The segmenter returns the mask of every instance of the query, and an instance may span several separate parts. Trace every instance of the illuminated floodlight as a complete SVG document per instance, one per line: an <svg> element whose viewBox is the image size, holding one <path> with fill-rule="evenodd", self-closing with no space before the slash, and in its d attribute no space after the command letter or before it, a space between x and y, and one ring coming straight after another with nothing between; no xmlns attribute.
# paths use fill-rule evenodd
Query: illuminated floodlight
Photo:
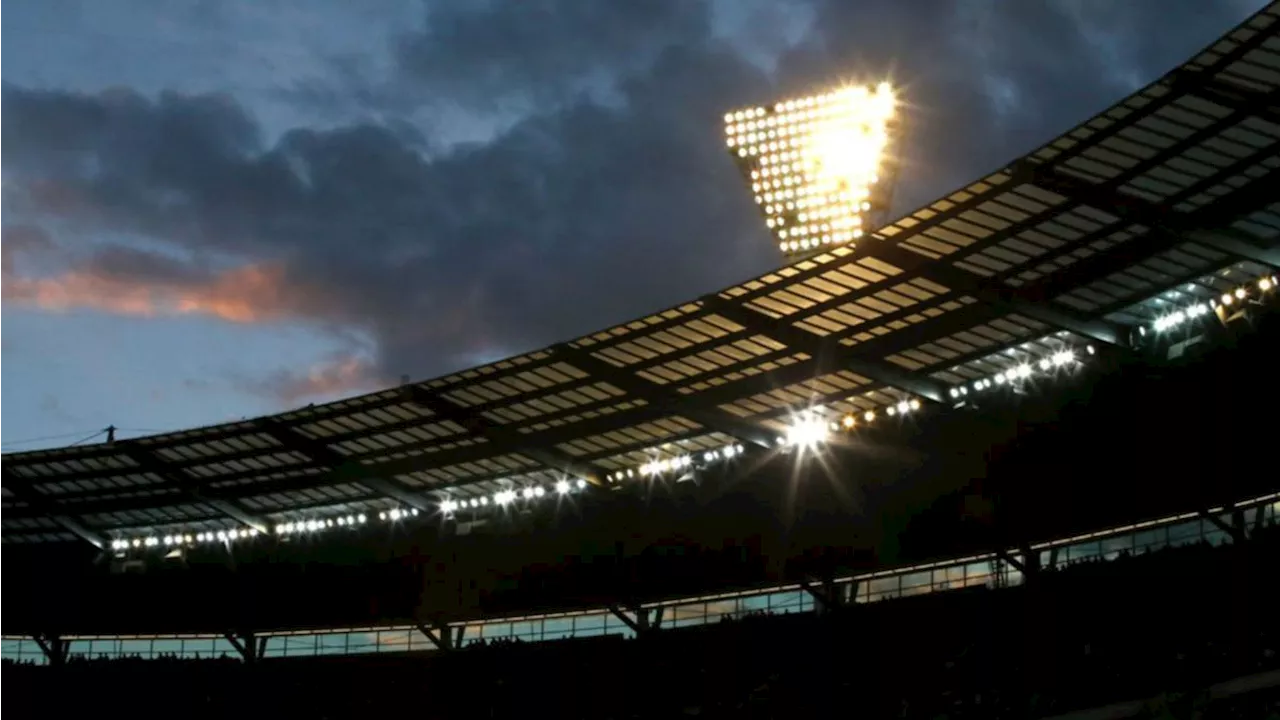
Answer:
<svg viewBox="0 0 1280 720"><path fill-rule="evenodd" d="M804 449L816 447L827 439L829 431L827 421L816 413L805 413L795 417L787 429L786 438L786 444Z"/></svg>
<svg viewBox="0 0 1280 720"><path fill-rule="evenodd" d="M555 488L557 493L563 495L568 494L571 490L570 483L566 480L560 480L556 482Z"/></svg>
<svg viewBox="0 0 1280 720"><path fill-rule="evenodd" d="M887 207L898 135L897 102L893 89L885 82L874 87L852 86L818 95L779 102L770 107L752 107L728 113L725 117L726 144L752 190L781 251L789 255L852 242L862 236L869 227L869 214Z"/></svg>

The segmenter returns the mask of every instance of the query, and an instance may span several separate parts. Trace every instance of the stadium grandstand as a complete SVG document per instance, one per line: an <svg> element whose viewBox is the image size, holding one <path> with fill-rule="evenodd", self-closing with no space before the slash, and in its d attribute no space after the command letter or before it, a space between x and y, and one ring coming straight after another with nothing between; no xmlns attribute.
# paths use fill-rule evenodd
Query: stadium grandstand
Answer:
<svg viewBox="0 0 1280 720"><path fill-rule="evenodd" d="M433 380L266 417L160 435L3 455L4 710L81 717L126 699L134 715L342 716L409 709L433 717L545 714L552 717L797 716L838 706L891 717L1263 717L1280 712L1280 642L1274 622L1280 561L1280 478L1275 467L1277 307L1280 241L1280 3L1272 3L1169 74L1023 157L852 242L786 248L788 264L753 280L570 342Z"/></svg>

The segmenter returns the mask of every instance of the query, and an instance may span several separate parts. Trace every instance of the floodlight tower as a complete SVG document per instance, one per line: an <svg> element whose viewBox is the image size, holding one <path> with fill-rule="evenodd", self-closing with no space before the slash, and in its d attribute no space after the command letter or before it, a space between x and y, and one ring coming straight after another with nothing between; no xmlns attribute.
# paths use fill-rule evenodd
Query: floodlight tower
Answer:
<svg viewBox="0 0 1280 720"><path fill-rule="evenodd" d="M881 215L887 211L899 164L896 155L900 136L896 96L888 82L873 87L853 86L818 95L779 102L770 107L745 108L725 114L726 145L749 185L781 252L788 256L808 253L829 245L852 243L874 228Z"/></svg>

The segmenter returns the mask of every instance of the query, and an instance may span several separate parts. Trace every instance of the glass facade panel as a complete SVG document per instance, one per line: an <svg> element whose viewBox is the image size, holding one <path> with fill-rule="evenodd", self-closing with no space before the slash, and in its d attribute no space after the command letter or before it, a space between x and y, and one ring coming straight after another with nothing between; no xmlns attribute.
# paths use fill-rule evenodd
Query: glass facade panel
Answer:
<svg viewBox="0 0 1280 720"><path fill-rule="evenodd" d="M292 635L292 636L276 637L269 641L269 646L273 643L279 643L284 646L284 656L311 656L316 654L317 635Z"/></svg>
<svg viewBox="0 0 1280 720"><path fill-rule="evenodd" d="M1103 558L1107 560L1113 560L1120 556L1121 553L1127 553L1132 554L1134 547L1134 538L1132 534L1125 534L1125 535L1104 539L1101 543L1101 549Z"/></svg>
<svg viewBox="0 0 1280 720"><path fill-rule="evenodd" d="M75 640L68 643L68 656L92 657L92 641L82 640Z"/></svg>
<svg viewBox="0 0 1280 720"><path fill-rule="evenodd" d="M1145 550L1149 552L1162 548L1167 544L1167 528L1159 528L1152 530L1145 530L1137 532L1134 536L1134 545L1135 551Z"/></svg>
<svg viewBox="0 0 1280 720"><path fill-rule="evenodd" d="M347 644L348 652L353 654L377 652L377 632L355 632L348 634L348 639Z"/></svg>
<svg viewBox="0 0 1280 720"><path fill-rule="evenodd" d="M183 643L181 639L175 638L158 638L153 641L152 648L153 657L166 656L164 657L180 656L183 650Z"/></svg>
<svg viewBox="0 0 1280 720"><path fill-rule="evenodd" d="M27 663L41 665L47 664L47 659L37 643L33 639L21 638L4 638L3 643L3 659L18 663Z"/></svg>
<svg viewBox="0 0 1280 720"><path fill-rule="evenodd" d="M183 646L182 653L184 657L194 659L206 659L214 657L213 648L213 638L187 638L183 640Z"/></svg>
<svg viewBox="0 0 1280 720"><path fill-rule="evenodd" d="M326 655L345 654L347 650L348 633L326 633L317 636L317 654Z"/></svg>
<svg viewBox="0 0 1280 720"><path fill-rule="evenodd" d="M723 619L735 617L738 613L738 604L736 599L728 599L706 603L706 622L716 622Z"/></svg>
<svg viewBox="0 0 1280 720"><path fill-rule="evenodd" d="M540 639L539 623L529 622L522 622L512 623L510 627L510 636L526 641L531 641Z"/></svg>
<svg viewBox="0 0 1280 720"><path fill-rule="evenodd" d="M872 579L868 583L868 589L869 599L873 601L895 597L899 595L900 589L899 582L900 578L896 576L891 576Z"/></svg>
<svg viewBox="0 0 1280 720"><path fill-rule="evenodd" d="M801 590L769 594L770 611L776 614L780 614L803 611L804 607L805 591Z"/></svg>
<svg viewBox="0 0 1280 720"><path fill-rule="evenodd" d="M604 614L593 614L589 615L573 617L574 636L582 637L597 636L604 633L605 625L605 618Z"/></svg>
<svg viewBox="0 0 1280 720"><path fill-rule="evenodd" d="M239 653L230 642L224 638L213 638L213 652L218 657L239 658Z"/></svg>
<svg viewBox="0 0 1280 720"><path fill-rule="evenodd" d="M984 561L980 562L970 563L964 566L965 572L965 585L969 587L989 584L991 580L991 567L989 562Z"/></svg>
<svg viewBox="0 0 1280 720"><path fill-rule="evenodd" d="M1190 544L1196 542L1200 539L1200 520L1191 521L1168 527L1169 545L1175 547Z"/></svg>
<svg viewBox="0 0 1280 720"><path fill-rule="evenodd" d="M706 620L706 607L704 603L691 603L668 608L666 612L667 622L673 627L681 627L705 624Z"/></svg>
<svg viewBox="0 0 1280 720"><path fill-rule="evenodd" d="M932 575L931 571L924 571L922 572L911 573L901 577L901 587L904 591L930 585L932 581Z"/></svg>
<svg viewBox="0 0 1280 720"><path fill-rule="evenodd" d="M569 638L573 636L573 624L571 619L567 618L552 618L544 621L542 631L544 640L555 640Z"/></svg>
<svg viewBox="0 0 1280 720"><path fill-rule="evenodd" d="M1224 531L1213 526L1208 526L1203 536L1204 540L1215 546L1229 544L1231 540L1230 535Z"/></svg>
<svg viewBox="0 0 1280 720"><path fill-rule="evenodd" d="M1098 541L1074 544L1067 548L1067 559L1071 562L1079 562L1097 558L1101 553L1101 547Z"/></svg>
<svg viewBox="0 0 1280 720"><path fill-rule="evenodd" d="M409 630L405 629L398 629L394 630L383 630L378 633L378 648L379 652L403 652L408 650L409 640Z"/></svg>

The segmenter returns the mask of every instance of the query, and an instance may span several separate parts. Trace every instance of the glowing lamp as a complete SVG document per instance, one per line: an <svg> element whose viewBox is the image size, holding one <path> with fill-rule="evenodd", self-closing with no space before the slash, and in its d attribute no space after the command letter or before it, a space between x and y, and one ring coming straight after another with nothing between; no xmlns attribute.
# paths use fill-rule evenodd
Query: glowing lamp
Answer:
<svg viewBox="0 0 1280 720"><path fill-rule="evenodd" d="M861 237L869 224L869 213L887 206L889 184L883 179L894 174L893 152L897 143L896 99L892 87L883 82L874 88L854 86L823 94L734 111L725 115L726 143L777 241L779 249L786 254L802 253L826 246L849 243Z"/></svg>

